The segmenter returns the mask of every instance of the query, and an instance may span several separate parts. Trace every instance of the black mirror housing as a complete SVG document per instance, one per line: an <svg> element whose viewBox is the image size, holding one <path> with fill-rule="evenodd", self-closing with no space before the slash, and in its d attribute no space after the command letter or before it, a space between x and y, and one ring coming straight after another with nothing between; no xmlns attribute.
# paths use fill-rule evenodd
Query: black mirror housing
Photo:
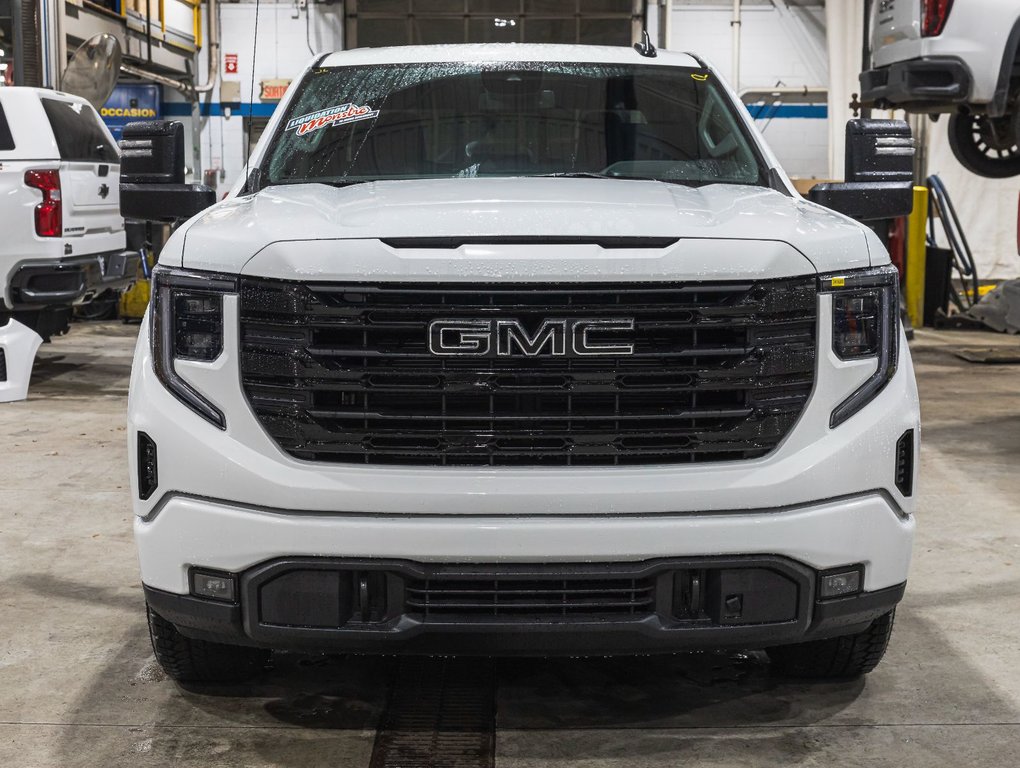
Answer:
<svg viewBox="0 0 1020 768"><path fill-rule="evenodd" d="M120 146L122 151L120 178L121 215L125 218L149 221L172 222L187 219L216 203L215 191L203 184L185 184L184 141L183 124L175 121L130 122L125 128Z"/></svg>
<svg viewBox="0 0 1020 768"><path fill-rule="evenodd" d="M900 120L854 119L847 122L845 148L845 179L846 183L865 182L871 183L886 182L913 183L915 146L909 123Z"/></svg>
<svg viewBox="0 0 1020 768"><path fill-rule="evenodd" d="M857 183L828 183L818 184L809 191L808 198L812 201L859 221L874 221L896 218L909 215L913 207L913 182L859 182Z"/></svg>
<svg viewBox="0 0 1020 768"><path fill-rule="evenodd" d="M913 205L914 142L908 122L896 120L852 119L846 125L845 182L818 184L809 191L808 198L812 201L860 221L877 221L910 215Z"/></svg>
<svg viewBox="0 0 1020 768"><path fill-rule="evenodd" d="M125 126L120 144L122 153L121 164L121 183L136 184L185 184L185 150L183 124L176 121L152 121L148 122L132 122Z"/></svg>

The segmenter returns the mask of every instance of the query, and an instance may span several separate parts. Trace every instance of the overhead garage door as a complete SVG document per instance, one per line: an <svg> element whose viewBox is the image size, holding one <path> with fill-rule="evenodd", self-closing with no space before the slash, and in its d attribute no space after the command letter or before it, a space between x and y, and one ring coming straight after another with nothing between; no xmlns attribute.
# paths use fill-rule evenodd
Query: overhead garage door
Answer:
<svg viewBox="0 0 1020 768"><path fill-rule="evenodd" d="M509 42L629 45L640 36L643 0L347 0L347 48L415 44Z"/></svg>

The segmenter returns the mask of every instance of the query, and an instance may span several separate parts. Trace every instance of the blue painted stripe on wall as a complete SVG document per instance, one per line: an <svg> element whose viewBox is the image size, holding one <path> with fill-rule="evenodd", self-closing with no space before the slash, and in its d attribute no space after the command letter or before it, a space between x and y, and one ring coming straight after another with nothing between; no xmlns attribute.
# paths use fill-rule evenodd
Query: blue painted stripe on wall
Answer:
<svg viewBox="0 0 1020 768"><path fill-rule="evenodd" d="M747 107L753 118L765 120L775 118L826 119L828 115L827 105L822 104L814 105L782 105L754 104ZM227 105L231 110L233 116L247 117L251 107L251 114L256 117L271 117L277 104L249 103ZM163 115L168 117L191 116L191 104L176 102L163 102L162 107ZM220 102L200 103L200 114L204 116L223 117L223 106Z"/></svg>
<svg viewBox="0 0 1020 768"><path fill-rule="evenodd" d="M792 104L786 105L753 104L746 106L754 119L791 118L824 119L828 118L828 110L826 104L800 105Z"/></svg>

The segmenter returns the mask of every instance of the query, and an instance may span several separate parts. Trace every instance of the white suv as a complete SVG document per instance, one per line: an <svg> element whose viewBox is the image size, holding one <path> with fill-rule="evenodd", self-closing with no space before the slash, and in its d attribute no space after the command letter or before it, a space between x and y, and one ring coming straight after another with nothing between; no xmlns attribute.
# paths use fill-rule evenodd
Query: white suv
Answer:
<svg viewBox="0 0 1020 768"><path fill-rule="evenodd" d="M35 88L5 87L0 88L0 232L0 371L0 402L25 398L34 355L41 342L66 330L73 304L84 303L103 290L125 286L135 278L140 257L125 250L125 226L119 210L119 153L113 138L89 102L68 94Z"/></svg>
<svg viewBox="0 0 1020 768"><path fill-rule="evenodd" d="M914 526L918 404L910 359L897 319L897 274L871 229L797 196L735 95L703 61L689 54L580 46L490 45L364 49L317 59L287 94L253 156L245 188L180 226L163 249L133 366L129 412L135 531L156 659L178 680L239 679L259 669L271 649L371 653L590 654L664 652L703 647L768 648L776 667L795 674L837 677L865 673L879 663L907 577ZM879 172L863 187L832 187L828 196L880 204L890 216L910 190L910 151L871 156L905 161L906 178L888 198ZM126 130L124 174L172 153L165 124ZM125 186L125 203L161 218L184 187ZM881 134L870 143L885 149L910 142Z"/></svg>
<svg viewBox="0 0 1020 768"><path fill-rule="evenodd" d="M862 98L883 108L896 107L913 112L954 113L949 122L949 141L956 158L971 172L987 177L1009 177L1020 173L1020 2L1009 0L873 0L871 11L871 68L861 74Z"/></svg>

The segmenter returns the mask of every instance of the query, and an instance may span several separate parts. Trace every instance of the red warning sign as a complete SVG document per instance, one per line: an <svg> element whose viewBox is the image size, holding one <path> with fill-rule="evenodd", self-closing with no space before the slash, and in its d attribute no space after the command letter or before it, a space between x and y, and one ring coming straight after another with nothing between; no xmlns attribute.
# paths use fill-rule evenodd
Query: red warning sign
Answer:
<svg viewBox="0 0 1020 768"><path fill-rule="evenodd" d="M224 57L224 74L238 74L238 54L234 53L226 53Z"/></svg>

